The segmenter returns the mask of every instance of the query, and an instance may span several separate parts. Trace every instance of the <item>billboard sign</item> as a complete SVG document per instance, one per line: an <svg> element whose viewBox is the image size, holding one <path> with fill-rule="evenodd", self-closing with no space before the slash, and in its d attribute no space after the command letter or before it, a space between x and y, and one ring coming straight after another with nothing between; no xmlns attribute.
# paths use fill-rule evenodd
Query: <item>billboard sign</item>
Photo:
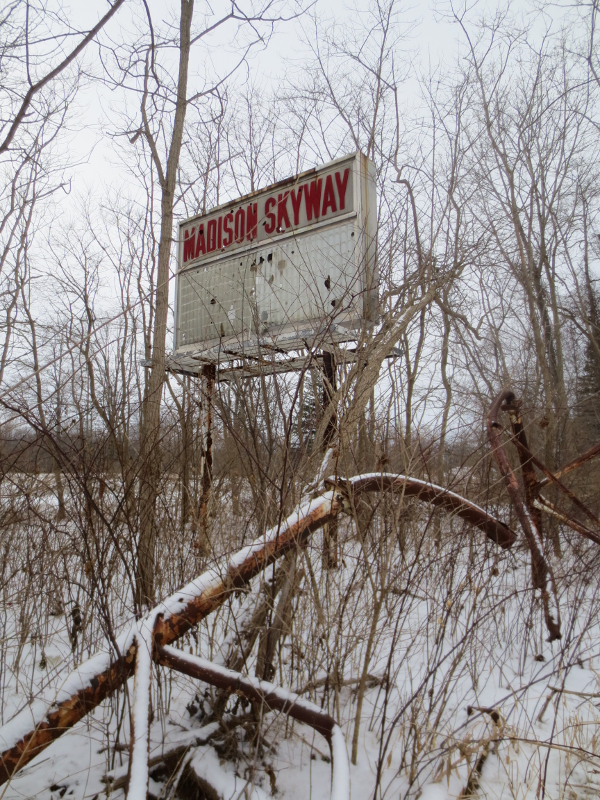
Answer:
<svg viewBox="0 0 600 800"><path fill-rule="evenodd" d="M355 339L357 328L377 315L376 224L377 215L374 164L358 152L273 185L182 222L179 227L174 356L215 362L254 354L268 347L286 351L302 347L326 330L336 341Z"/></svg>

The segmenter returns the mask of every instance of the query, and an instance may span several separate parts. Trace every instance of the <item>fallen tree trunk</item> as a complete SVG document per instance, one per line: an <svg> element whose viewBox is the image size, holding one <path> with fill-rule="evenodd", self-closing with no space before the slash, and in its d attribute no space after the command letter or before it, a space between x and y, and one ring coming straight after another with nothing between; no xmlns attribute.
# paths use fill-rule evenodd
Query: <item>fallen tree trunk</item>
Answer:
<svg viewBox="0 0 600 800"><path fill-rule="evenodd" d="M475 504L444 488L402 475L373 474L356 476L349 481L341 481L331 490L304 504L280 525L234 555L220 572L215 566L159 604L140 623L134 623L117 641L117 651L99 653L70 674L57 694L52 699L38 699L23 709L9 722L0 729L0 786L67 730L73 726L115 691L133 674L135 662L135 639L141 625L148 625L154 632L154 643L159 647L173 643L221 605L236 591L247 584L266 567L294 547L302 546L315 531L331 521L362 493L394 489L457 514L485 532L487 536L502 547L510 547L516 538L512 531Z"/></svg>

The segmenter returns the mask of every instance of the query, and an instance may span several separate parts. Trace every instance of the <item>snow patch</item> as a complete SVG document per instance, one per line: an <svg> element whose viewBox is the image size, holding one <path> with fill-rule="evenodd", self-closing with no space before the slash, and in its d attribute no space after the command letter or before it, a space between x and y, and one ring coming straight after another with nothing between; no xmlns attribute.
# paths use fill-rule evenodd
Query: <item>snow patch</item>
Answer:
<svg viewBox="0 0 600 800"><path fill-rule="evenodd" d="M150 688L152 675L153 619L141 621L136 638L136 660L132 706L135 740L133 744L130 762L130 777L128 793L128 800L146 800L148 789L149 776L148 763L149 717Z"/></svg>

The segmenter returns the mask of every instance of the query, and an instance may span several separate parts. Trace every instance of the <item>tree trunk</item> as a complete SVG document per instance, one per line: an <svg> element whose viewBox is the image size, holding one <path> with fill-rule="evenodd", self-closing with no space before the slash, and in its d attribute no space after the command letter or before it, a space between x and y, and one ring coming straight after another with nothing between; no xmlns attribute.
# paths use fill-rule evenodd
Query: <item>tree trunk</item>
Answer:
<svg viewBox="0 0 600 800"><path fill-rule="evenodd" d="M145 388L143 403L143 421L140 438L140 530L136 579L138 608L152 604L154 599L156 511L156 503L160 473L160 412L165 370L165 352L169 291L169 267L171 252L174 198L178 165L180 156L186 109L191 24L193 15L193 0L181 0L179 69L176 106L172 137L168 155L166 174L162 169L155 142L151 133L145 111L146 93L142 101L145 135L148 140L161 185L161 223L158 256L158 268L155 301L155 314L152 347L152 364Z"/></svg>

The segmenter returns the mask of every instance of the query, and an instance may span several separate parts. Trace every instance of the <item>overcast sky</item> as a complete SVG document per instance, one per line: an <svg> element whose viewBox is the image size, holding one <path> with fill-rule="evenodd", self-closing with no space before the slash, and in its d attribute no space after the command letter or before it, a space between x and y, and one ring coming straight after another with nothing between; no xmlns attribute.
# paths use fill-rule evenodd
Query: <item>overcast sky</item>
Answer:
<svg viewBox="0 0 600 800"><path fill-rule="evenodd" d="M76 98L77 113L71 116L71 136L61 138L61 146L67 148L70 162L71 194L60 199L59 214L68 213L79 205L81 197L88 194L103 200L112 189L139 190L123 166L122 153L132 151L122 136L124 103L128 103L132 118L139 120L139 95L119 89L111 91L98 81L89 81ZM450 0L427 0L421 2L398 3L400 20L405 22L407 34L402 46L406 55L406 78L401 87L401 104L406 113L419 102L416 76L443 64L446 70L452 69L466 44L459 26L450 20ZM238 70L232 81L239 85L249 79L267 92L281 87L287 76L300 69L308 50L303 41L312 27L312 20L306 15L291 21L279 23L267 47L253 51L247 65ZM196 46L193 51L190 90L198 84L197 75L225 76L239 58L239 42L230 41L232 29L230 24L204 40L209 49ZM147 30L143 6L139 0L130 0L118 11L102 34L102 40L135 42L137 30ZM317 0L310 10L326 23L334 21L339 24L368 18L369 0ZM537 0L521 0L509 4L511 13L525 16L534 36L535 29L542 30L550 19L557 28L564 11L560 6L553 5L551 17L537 10ZM67 4L70 19L83 30L92 26L106 11L106 0ZM149 0L155 25L159 27L170 21L178 26L179 0ZM474 22L483 13L490 15L501 6L496 0L481 0L468 5L467 17ZM82 64L99 75L98 48L94 43L85 54ZM199 28L208 5L196 0L195 23ZM222 2L214 6L217 15L229 6ZM176 50L172 67L176 69ZM181 215L176 208L176 219Z"/></svg>
<svg viewBox="0 0 600 800"><path fill-rule="evenodd" d="M117 130L117 113L123 100L122 93L109 91L94 81L78 97L77 132L71 137L69 148L71 156L85 162L75 169L74 189L95 193L122 180L122 170L111 139L107 134ZM458 26L445 19L443 13L448 4L431 1L424 3L407 3L401 7L409 34L406 41L406 49L411 51L410 70L414 78L418 72L442 61L449 66L455 62L462 45ZM253 83L276 89L290 72L299 68L307 49L302 42L303 33L311 24L306 16L292 21L278 24L274 35L266 48L253 52L247 69L240 69L234 79L238 84L250 77ZM230 70L236 56L236 48L228 39L231 28L211 37L210 57L202 64L196 62L196 67L224 76ZM317 0L312 10L324 19L341 23L360 14L367 16L369 5L368 0L360 0L351 6L342 0ZM73 3L71 18L82 28L89 27L103 12L106 4L98 0L87 3ZM125 7L110 21L106 34L119 40L120 28L134 26L130 10ZM177 10L177 3L149 2L156 19L168 20ZM403 103L407 106L414 102L415 81L407 80L404 85ZM97 50L86 53L86 64L97 60ZM477 7L473 6L470 13L474 15L485 5L481 2ZM493 8L497 4L486 1L485 8ZM202 12L202 5L196 2L196 13Z"/></svg>

